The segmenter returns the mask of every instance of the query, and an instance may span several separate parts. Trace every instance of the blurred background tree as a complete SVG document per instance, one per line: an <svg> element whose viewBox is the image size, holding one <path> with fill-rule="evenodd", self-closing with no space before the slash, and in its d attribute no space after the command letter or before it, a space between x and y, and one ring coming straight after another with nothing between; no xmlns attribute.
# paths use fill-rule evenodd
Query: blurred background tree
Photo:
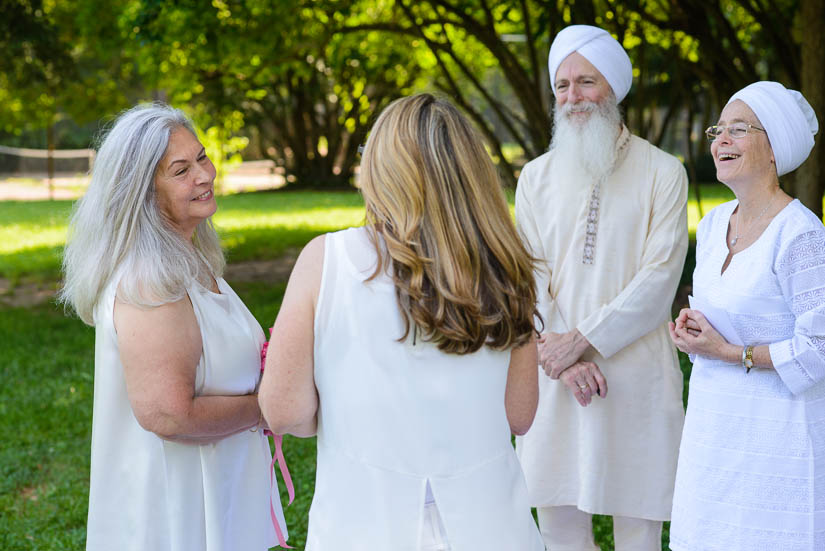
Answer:
<svg viewBox="0 0 825 551"><path fill-rule="evenodd" d="M714 121L730 93L759 79L777 80L804 93L821 119L825 121L825 0L292 0L126 0L117 4L92 0L1 0L0 44L7 55L0 60L0 144L75 146L79 137L88 141L99 126L123 108L141 100L165 100L184 108L193 116L220 168L222 159L270 159L282 170L289 186L349 187L357 164L357 151L377 113L392 100L415 91L436 90L452 98L472 119L486 138L506 183L514 185L521 165L548 148L552 105L545 58L554 35L566 25L581 23L604 26L625 46L634 64L634 85L623 106L630 130L683 158L693 183L715 179L702 130ZM821 140L803 168L783 180L785 188L820 215L825 175L825 151ZM63 121L75 132L54 133Z"/></svg>

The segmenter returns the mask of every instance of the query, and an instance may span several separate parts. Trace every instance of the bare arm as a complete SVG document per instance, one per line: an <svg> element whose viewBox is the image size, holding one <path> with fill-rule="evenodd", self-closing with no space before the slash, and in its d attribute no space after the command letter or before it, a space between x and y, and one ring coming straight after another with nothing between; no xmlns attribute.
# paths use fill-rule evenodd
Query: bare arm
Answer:
<svg viewBox="0 0 825 551"><path fill-rule="evenodd" d="M289 433L301 437L308 437L315 434L317 425L318 396L314 381L314 314L320 288L325 244L324 235L312 240L301 253L292 272L282 304L276 320L267 354L265 369L259 392L259 397L261 408L271 430L277 434Z"/></svg>
<svg viewBox="0 0 825 551"><path fill-rule="evenodd" d="M167 440L194 443L205 443L217 441L227 436L255 426L261 417L255 394L235 396L195 396L196 368L201 356L202 344L199 327L189 298L185 297L179 301L148 309L142 308L115 300L114 319L129 400L136 419L143 428Z"/></svg>
<svg viewBox="0 0 825 551"><path fill-rule="evenodd" d="M536 339L532 338L528 343L511 351L505 394L505 409L512 434L521 435L526 433L532 424L538 404L538 377Z"/></svg>

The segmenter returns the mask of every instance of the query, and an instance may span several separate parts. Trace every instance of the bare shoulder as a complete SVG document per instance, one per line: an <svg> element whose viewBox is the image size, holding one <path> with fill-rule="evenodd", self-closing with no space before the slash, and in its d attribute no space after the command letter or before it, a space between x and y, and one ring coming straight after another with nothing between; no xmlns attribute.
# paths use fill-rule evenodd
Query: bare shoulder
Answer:
<svg viewBox="0 0 825 551"><path fill-rule="evenodd" d="M318 294L321 280L324 259L326 240L326 235L321 235L312 239L303 249L299 255L289 279L287 294L295 294L312 297L314 301Z"/></svg>
<svg viewBox="0 0 825 551"><path fill-rule="evenodd" d="M115 328L118 335L118 340L122 348L149 351L153 349L175 348L183 352L199 355L202 344L199 326L195 316L193 307L188 295L176 301L152 307L139 306L122 300L116 295L113 314Z"/></svg>
<svg viewBox="0 0 825 551"><path fill-rule="evenodd" d="M300 262L312 266L316 264L320 266L323 262L326 239L327 235L323 234L315 237L302 249L297 262Z"/></svg>
<svg viewBox="0 0 825 551"><path fill-rule="evenodd" d="M293 270L290 280L294 279L298 275L305 277L317 273L319 277L323 262L325 250L326 234L314 238L304 247L299 255Z"/></svg>

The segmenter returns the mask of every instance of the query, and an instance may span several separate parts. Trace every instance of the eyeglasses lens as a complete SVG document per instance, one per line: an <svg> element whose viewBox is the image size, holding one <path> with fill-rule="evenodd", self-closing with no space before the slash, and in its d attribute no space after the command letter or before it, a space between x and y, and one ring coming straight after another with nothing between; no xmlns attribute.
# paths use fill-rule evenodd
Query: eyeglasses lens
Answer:
<svg viewBox="0 0 825 551"><path fill-rule="evenodd" d="M744 137L748 131L748 127L745 125L732 125L727 128L732 138L736 138L736 139Z"/></svg>
<svg viewBox="0 0 825 551"><path fill-rule="evenodd" d="M749 125L737 124L726 126L719 126L715 125L708 128L705 132L708 140L712 142L719 137L727 129L731 138L738 139L742 138L747 135L749 129Z"/></svg>

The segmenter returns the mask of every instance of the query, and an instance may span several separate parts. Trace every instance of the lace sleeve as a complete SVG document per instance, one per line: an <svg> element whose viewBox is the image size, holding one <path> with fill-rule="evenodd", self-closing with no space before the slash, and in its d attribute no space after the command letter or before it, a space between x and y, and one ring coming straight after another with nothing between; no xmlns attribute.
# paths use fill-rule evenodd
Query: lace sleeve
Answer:
<svg viewBox="0 0 825 551"><path fill-rule="evenodd" d="M788 388L795 394L800 394L825 378L825 230L814 230L796 236L781 256L777 265L777 275L785 300L795 317L794 333L791 338L771 344L769 348L772 361L776 370Z"/></svg>

